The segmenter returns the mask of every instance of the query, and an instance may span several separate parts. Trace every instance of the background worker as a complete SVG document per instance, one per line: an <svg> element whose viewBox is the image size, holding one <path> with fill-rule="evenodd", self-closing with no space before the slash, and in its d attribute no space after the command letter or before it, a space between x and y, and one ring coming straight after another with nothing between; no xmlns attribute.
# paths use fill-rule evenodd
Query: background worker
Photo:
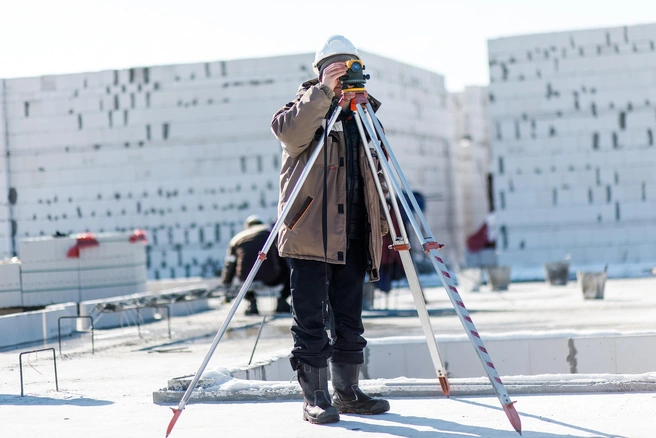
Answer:
<svg viewBox="0 0 656 438"><path fill-rule="evenodd" d="M248 276L257 259L259 254L271 232L271 228L267 225L256 215L251 215L245 221L244 230L235 235L230 241L221 276L222 284L229 287L232 283L235 275L243 282ZM262 281L265 285L272 286L283 285L277 302L276 313L288 313L292 310L286 299L291 295L290 288L290 274L287 262L279 256L277 247L274 243L269 250L254 279L256 281ZM245 299L250 303L245 315L259 315L255 292L250 290L246 293Z"/></svg>

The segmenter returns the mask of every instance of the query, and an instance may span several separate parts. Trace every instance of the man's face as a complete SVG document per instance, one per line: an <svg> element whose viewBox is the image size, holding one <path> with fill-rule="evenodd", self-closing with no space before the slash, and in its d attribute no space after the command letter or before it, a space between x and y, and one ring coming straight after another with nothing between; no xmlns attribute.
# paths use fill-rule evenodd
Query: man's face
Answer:
<svg viewBox="0 0 656 438"><path fill-rule="evenodd" d="M333 90L335 94L335 97L339 98L342 94L342 85L341 81L337 81L337 83Z"/></svg>

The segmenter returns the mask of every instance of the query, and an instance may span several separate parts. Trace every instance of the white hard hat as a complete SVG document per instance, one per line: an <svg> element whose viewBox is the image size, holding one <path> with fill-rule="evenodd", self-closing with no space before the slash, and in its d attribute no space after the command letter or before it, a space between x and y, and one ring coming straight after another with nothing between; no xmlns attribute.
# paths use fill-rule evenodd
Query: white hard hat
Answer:
<svg viewBox="0 0 656 438"><path fill-rule="evenodd" d="M263 220L257 215L256 214L252 214L246 218L244 225L245 228L247 228L254 225L259 225L264 224Z"/></svg>
<svg viewBox="0 0 656 438"><path fill-rule="evenodd" d="M313 65L313 70L319 76L321 64L328 58L337 55L349 55L349 57L355 57L355 59L360 59L358 52L354 45L342 35L334 35L327 38L327 39L316 53Z"/></svg>

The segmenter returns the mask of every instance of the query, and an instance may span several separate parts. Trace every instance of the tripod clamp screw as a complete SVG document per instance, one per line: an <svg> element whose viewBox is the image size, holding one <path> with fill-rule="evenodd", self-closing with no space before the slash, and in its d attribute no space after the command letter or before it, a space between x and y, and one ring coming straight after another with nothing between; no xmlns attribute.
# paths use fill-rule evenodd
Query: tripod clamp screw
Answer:
<svg viewBox="0 0 656 438"><path fill-rule="evenodd" d="M444 247L444 245L433 241L431 242L427 242L422 245L425 252L427 253L434 249L439 250Z"/></svg>

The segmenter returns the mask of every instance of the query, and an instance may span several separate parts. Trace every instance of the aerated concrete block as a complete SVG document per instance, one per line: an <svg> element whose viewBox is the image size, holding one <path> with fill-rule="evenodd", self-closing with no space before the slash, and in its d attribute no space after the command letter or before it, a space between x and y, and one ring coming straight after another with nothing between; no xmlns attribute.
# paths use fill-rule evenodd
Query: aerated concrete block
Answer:
<svg viewBox="0 0 656 438"><path fill-rule="evenodd" d="M75 303L65 303L52 306L49 306L42 310L18 313L0 316L0 347L11 346L27 343L44 341L57 337L59 332L59 326L61 326L61 335L69 335L73 330L74 324L72 319L63 320L59 324L59 318L63 316L74 316L77 310Z"/></svg>
<svg viewBox="0 0 656 438"><path fill-rule="evenodd" d="M22 303L21 296L20 262L0 261L0 308L20 307Z"/></svg>

